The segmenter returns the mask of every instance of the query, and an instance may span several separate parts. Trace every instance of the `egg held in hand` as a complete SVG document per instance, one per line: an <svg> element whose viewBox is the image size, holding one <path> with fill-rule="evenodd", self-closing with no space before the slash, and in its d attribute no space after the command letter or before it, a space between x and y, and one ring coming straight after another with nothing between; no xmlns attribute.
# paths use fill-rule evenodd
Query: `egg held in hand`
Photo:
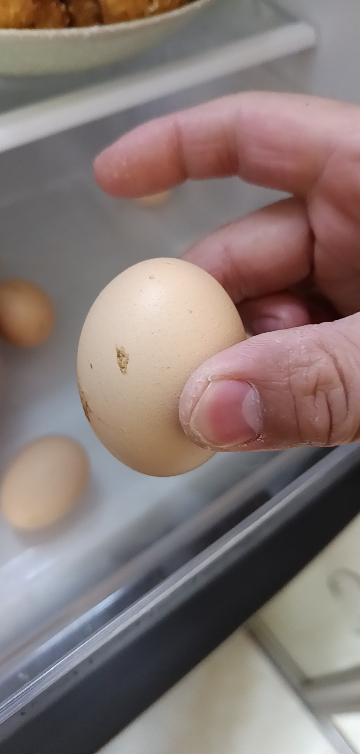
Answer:
<svg viewBox="0 0 360 754"><path fill-rule="evenodd" d="M126 270L112 281L99 295L86 318L79 342L77 367L79 390L85 414L92 428L105 447L119 460L134 470L153 476L170 476L185 473L205 463L214 453L194 445L183 433L178 414L180 396L187 380L195 369L210 357L244 339L245 334L237 309L226 292L214 278L195 265L178 259L160 258L141 262Z"/></svg>

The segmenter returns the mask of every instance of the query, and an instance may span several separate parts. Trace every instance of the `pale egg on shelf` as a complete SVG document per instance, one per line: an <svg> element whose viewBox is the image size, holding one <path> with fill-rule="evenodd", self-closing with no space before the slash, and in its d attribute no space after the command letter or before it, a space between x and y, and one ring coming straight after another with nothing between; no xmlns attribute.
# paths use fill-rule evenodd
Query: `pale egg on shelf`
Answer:
<svg viewBox="0 0 360 754"><path fill-rule="evenodd" d="M36 346L42 343L49 337L53 330L55 317L53 304L48 295L40 287L33 283L25 280L13 279L0 282L0 337L13 344L24 348Z"/></svg>
<svg viewBox="0 0 360 754"><path fill-rule="evenodd" d="M0 503L3 516L15 528L28 531L42 529L58 522L72 510L84 492L89 478L89 463L87 455L82 446L72 438L60 435L48 435L40 438L25 446L12 461L7 468L0 485Z"/></svg>

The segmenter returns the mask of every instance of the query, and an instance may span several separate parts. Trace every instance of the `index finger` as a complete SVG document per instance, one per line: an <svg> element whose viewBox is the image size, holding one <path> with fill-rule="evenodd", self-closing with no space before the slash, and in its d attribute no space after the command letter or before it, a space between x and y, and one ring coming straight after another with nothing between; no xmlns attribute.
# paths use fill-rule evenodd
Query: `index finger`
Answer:
<svg viewBox="0 0 360 754"><path fill-rule="evenodd" d="M116 143L104 151L95 161L95 175L100 186L111 195L131 198L163 191L190 179L196 180L237 175L248 182L288 192L304 198L321 174L330 155L360 127L360 108L324 99L298 95L254 92L236 95L149 122L124 136Z"/></svg>

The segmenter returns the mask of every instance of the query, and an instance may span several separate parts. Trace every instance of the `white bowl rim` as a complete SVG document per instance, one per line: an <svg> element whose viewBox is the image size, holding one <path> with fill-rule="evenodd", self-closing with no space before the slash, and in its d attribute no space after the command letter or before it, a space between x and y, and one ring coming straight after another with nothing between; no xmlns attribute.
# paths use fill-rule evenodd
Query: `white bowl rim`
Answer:
<svg viewBox="0 0 360 754"><path fill-rule="evenodd" d="M57 29L45 28L47 29L8 29L0 28L0 38L33 38L41 39L58 38L56 39L84 36L89 37L104 34L114 34L121 31L130 31L146 27L155 25L169 17L173 18L180 17L197 7L201 7L212 1L210 0L192 0L180 8L165 12L156 14L149 17L109 24L101 24L85 27L72 27Z"/></svg>

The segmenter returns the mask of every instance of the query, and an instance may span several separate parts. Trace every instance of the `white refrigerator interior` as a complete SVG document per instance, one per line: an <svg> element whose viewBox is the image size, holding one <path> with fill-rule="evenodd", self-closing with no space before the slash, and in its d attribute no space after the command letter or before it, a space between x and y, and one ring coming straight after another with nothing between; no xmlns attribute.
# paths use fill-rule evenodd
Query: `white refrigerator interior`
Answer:
<svg viewBox="0 0 360 754"><path fill-rule="evenodd" d="M141 58L101 71L55 78L0 80L0 276L27 278L43 286L56 304L56 331L49 342L30 353L2 345L1 354L4 365L0 431L0 474L14 454L27 442L46 433L67 433L83 443L91 458L91 483L85 499L68 519L50 531L36 535L21 535L0 521L0 649L5 659L24 638L91 586L108 576L152 535L154 539L182 522L268 459L264 455L218 456L201 469L177 479L145 478L119 464L96 440L83 414L77 392L75 368L77 341L87 311L102 287L126 267L146 257L177 256L209 231L278 198L280 194L244 184L236 178L199 184L190 183L174 190L168 203L150 210L134 202L109 199L95 186L90 162L97 152L127 130L149 118L225 94L254 89L305 92L359 102L360 36L360 0L280 0L274 5L251 0L219 0L189 29ZM224 648L188 682L195 703L207 672L217 674L217 657L226 659L235 646L241 667L248 656L265 675L271 671L244 635L240 634ZM331 754L331 747L314 728L312 743L290 746L292 754ZM246 741L235 731L241 743L220 749L225 754L244 751L248 754L271 754ZM255 706L269 704L250 681L248 702L255 716ZM325 644L312 660L320 666L327 650ZM349 662L359 656L353 640L349 645ZM170 694L186 707L180 686ZM284 746L275 735L274 752L286 754ZM211 754L209 745L199 743L196 754ZM158 744L156 754L177 750ZM229 683L238 688L238 676L229 675ZM338 649L337 666L347 662ZM287 700L295 720L296 702ZM312 727L304 711L304 731ZM121 752L127 754L127 740L125 732ZM115 743L105 754L117 752ZM191 722L189 735L197 738ZM143 717L145 729L151 717Z"/></svg>

